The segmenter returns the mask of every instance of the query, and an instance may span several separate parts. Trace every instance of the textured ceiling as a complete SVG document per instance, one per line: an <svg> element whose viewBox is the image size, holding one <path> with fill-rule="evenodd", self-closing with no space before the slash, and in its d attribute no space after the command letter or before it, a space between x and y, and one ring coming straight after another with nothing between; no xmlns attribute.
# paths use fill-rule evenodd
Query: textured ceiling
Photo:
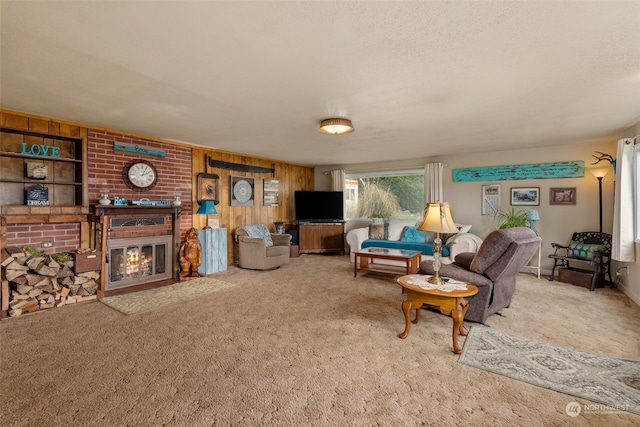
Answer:
<svg viewBox="0 0 640 427"><path fill-rule="evenodd" d="M1 1L0 104L2 108L241 153L307 164L325 165L383 161L461 153L611 140L640 120L640 2L96 2L11 2ZM323 135L317 129L322 118L345 117L352 120L357 131L345 136Z"/></svg>

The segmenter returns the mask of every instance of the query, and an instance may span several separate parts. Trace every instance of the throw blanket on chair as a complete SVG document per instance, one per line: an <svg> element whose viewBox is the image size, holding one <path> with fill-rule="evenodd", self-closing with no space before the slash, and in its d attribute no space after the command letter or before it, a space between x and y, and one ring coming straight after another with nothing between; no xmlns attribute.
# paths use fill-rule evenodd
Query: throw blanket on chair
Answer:
<svg viewBox="0 0 640 427"><path fill-rule="evenodd" d="M266 246L269 247L273 246L273 241L270 232L264 224L251 224L249 225L245 225L240 228L246 231L247 235L252 238L263 238L266 242Z"/></svg>

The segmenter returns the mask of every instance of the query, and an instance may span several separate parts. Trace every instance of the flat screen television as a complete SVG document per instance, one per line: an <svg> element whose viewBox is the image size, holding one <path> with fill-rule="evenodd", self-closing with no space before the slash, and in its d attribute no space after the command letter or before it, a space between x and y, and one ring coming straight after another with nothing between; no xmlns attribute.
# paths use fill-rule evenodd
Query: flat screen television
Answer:
<svg viewBox="0 0 640 427"><path fill-rule="evenodd" d="M295 219L299 222L340 222L344 221L344 195L342 191L305 191L299 190L295 192L294 206L295 210Z"/></svg>

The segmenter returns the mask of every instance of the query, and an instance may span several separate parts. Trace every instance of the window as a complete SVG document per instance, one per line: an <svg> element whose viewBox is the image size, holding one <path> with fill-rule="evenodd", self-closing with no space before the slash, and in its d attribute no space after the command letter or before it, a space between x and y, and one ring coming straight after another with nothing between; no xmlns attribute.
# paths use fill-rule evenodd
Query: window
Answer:
<svg viewBox="0 0 640 427"><path fill-rule="evenodd" d="M386 218L393 217L411 219L422 219L424 208L424 170L403 171L353 174L346 174L345 183L346 203L345 207L347 219L362 218Z"/></svg>
<svg viewBox="0 0 640 427"><path fill-rule="evenodd" d="M357 201L357 184L354 186L348 186L345 190L345 197L347 201Z"/></svg>
<svg viewBox="0 0 640 427"><path fill-rule="evenodd" d="M635 242L640 243L640 144L636 144L634 148L634 154L633 158L634 162L634 197L635 197L634 204L635 232Z"/></svg>

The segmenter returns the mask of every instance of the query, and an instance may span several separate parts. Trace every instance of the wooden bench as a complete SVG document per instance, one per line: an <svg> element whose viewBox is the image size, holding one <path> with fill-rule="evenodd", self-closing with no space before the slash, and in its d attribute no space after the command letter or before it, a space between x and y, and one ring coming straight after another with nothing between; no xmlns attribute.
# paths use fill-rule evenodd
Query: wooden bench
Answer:
<svg viewBox="0 0 640 427"><path fill-rule="evenodd" d="M570 262L576 262L587 263L596 268L592 278L590 291L593 291L598 283L604 282L612 285L610 270L610 261L612 236L606 233L590 231L588 232L577 232L573 233L569 245L563 245L556 243L550 243L554 249L554 253L548 257L554 259L554 263L549 280L553 282L556 266L571 268Z"/></svg>

